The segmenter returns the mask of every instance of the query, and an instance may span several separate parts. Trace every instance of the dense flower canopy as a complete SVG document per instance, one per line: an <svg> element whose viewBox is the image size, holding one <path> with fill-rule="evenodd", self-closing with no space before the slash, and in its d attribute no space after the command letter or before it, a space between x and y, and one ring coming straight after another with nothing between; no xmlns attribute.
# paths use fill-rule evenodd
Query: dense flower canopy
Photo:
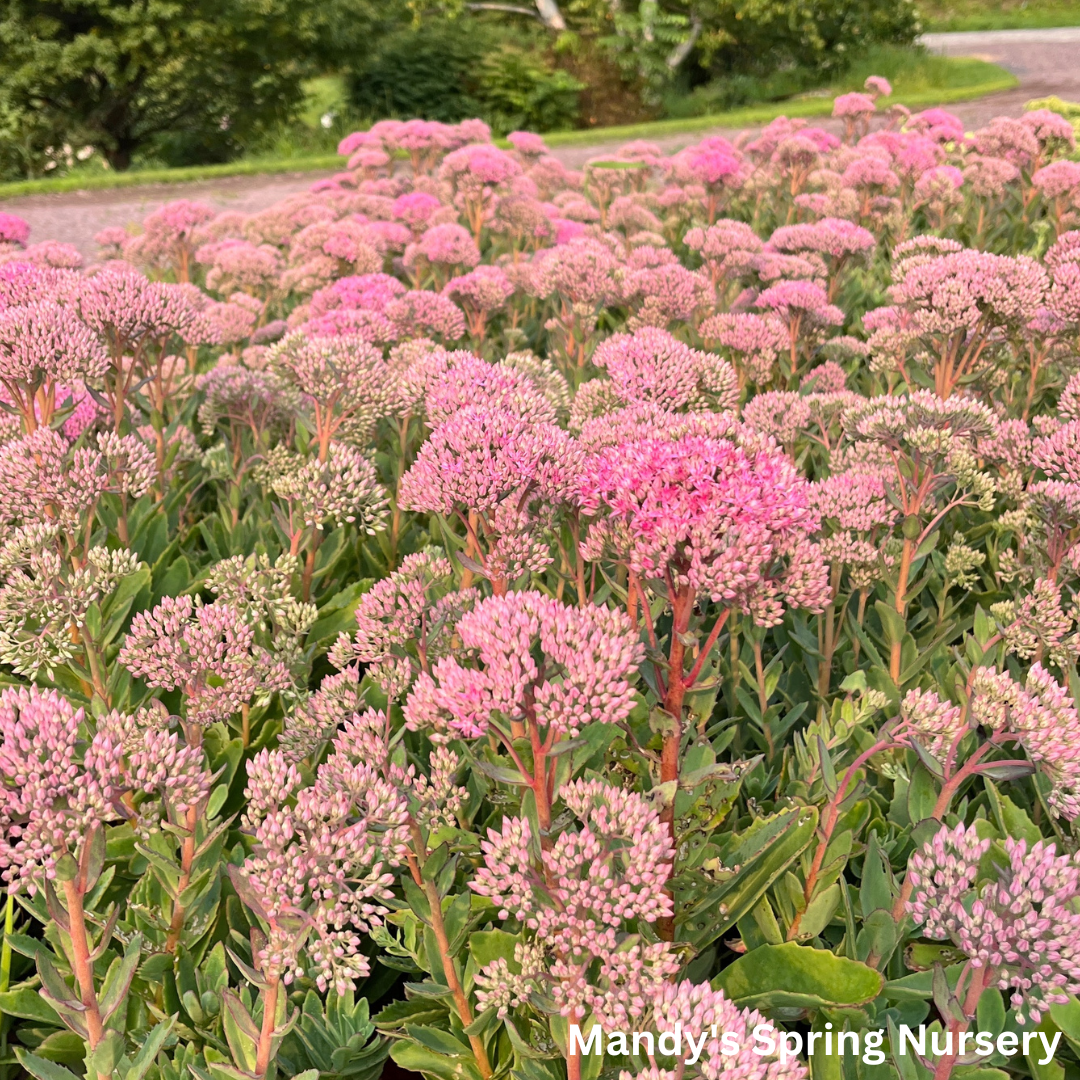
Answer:
<svg viewBox="0 0 1080 1080"><path fill-rule="evenodd" d="M343 140L341 171L253 214L177 199L134 228L102 231L98 262L0 213L0 869L12 900L0 964L4 1045L36 1080L67 1080L66 1062L85 1061L88 1080L272 1080L273 1076L378 1078L386 1057L431 1079L799 1080L820 1073L822 1046L855 1044L840 1072L943 1080L977 1068L1042 1077L1034 1052L971 1048L977 1031L1064 1036L1062 1076L1075 1072L1078 904L1080 573L1080 186L1072 124L1041 107L971 130L947 110L888 107L889 82L872 77L819 127L784 117L737 139L708 136L673 154L640 140L572 169L528 131L497 147L480 121L385 120ZM927 1024L935 1038L905 1063L883 1044L891 1031ZM570 1034L600 1039L599 1061Z"/></svg>

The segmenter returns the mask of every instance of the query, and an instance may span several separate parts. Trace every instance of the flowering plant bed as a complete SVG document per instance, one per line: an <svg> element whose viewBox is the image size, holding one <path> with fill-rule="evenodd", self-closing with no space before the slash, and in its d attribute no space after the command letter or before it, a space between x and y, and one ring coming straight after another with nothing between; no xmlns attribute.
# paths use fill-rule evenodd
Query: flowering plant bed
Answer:
<svg viewBox="0 0 1080 1080"><path fill-rule="evenodd" d="M148 217L138 235L107 228L94 266L62 242L32 244L24 221L0 214L0 671L1 866L8 897L0 963L0 1068L46 1080L377 1077L391 1059L434 1080L782 1077L1066 1076L1080 1053L1080 866L1073 823L1080 811L1076 588L1080 571L1080 180L1071 124L1043 109L968 133L949 112L878 108L887 82L835 102L842 135L784 117L733 143L713 137L669 157L642 141L570 172L529 132L498 149L481 123L383 122L342 142L348 169L256 215L176 201Z"/></svg>

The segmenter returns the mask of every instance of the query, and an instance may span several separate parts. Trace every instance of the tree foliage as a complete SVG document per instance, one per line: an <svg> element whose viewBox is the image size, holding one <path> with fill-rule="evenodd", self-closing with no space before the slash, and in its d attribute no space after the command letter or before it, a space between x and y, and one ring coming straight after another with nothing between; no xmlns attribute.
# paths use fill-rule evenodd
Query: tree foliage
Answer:
<svg viewBox="0 0 1080 1080"><path fill-rule="evenodd" d="M29 174L41 168L47 148L63 144L95 146L114 169L127 169L136 155L149 152L170 164L224 159L271 127L292 117L303 98L302 79L314 72L350 26L358 31L369 16L365 9L347 1L322 5L312 0L3 0L0 4L0 136L7 146L8 163Z"/></svg>

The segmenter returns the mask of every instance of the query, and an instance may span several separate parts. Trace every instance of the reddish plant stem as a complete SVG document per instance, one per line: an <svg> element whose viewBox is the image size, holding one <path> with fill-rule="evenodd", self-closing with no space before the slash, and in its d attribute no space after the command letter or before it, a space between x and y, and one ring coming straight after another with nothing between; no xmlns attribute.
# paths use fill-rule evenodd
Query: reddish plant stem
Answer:
<svg viewBox="0 0 1080 1080"><path fill-rule="evenodd" d="M975 1016L979 1001L984 990L989 983L992 971L989 967L971 968L969 964L962 975L968 975L970 981L962 1007L966 1020L951 1019L948 1025L949 1043L953 1048L952 1052L944 1054L936 1065L932 1080L948 1080L959 1056L959 1037L962 1032L966 1032L971 1019Z"/></svg>
<svg viewBox="0 0 1080 1080"><path fill-rule="evenodd" d="M277 975L269 980L262 992L263 1004L263 1013L257 1051L257 1056L255 1074L260 1078L266 1075L272 1054L273 1038L275 1031L278 996L280 984Z"/></svg>
<svg viewBox="0 0 1080 1080"><path fill-rule="evenodd" d="M177 899L174 906L164 951L171 954L176 953L182 934L186 912L179 899L190 884L196 852L196 831L199 817L198 806L189 806L185 812L184 826L187 833L181 845L181 873L177 888ZM185 735L189 745L197 747L201 746L202 738L202 730L193 724L185 725Z"/></svg>
<svg viewBox="0 0 1080 1080"><path fill-rule="evenodd" d="M846 771L836 792L829 801L825 819L819 829L819 839L804 888L804 900L806 906L810 904L829 844L840 814L840 807L855 776L872 756L897 745L892 739L878 741L869 749L860 754ZM794 940L797 936L804 912L797 912L787 935L787 940Z"/></svg>
<svg viewBox="0 0 1080 1080"><path fill-rule="evenodd" d="M417 823L410 816L409 827L412 841L413 853L409 858L410 871L415 883L422 887L430 909L431 925L438 949L446 981L463 1025L467 1027L473 1023L474 1017L451 954L438 889L433 881L423 882L419 864L421 860L426 861L428 853ZM470 1035L469 1040L479 1070L484 1080L490 1076L492 1071L485 1047L479 1037Z"/></svg>
<svg viewBox="0 0 1080 1080"><path fill-rule="evenodd" d="M72 951L71 962L79 989L88 1035L88 1043L91 1050L95 1050L104 1036L104 1028L96 992L83 904L84 894L84 884L81 873L77 879L63 881L63 888L69 923L69 934ZM108 1074L98 1074L104 1080L108 1080Z"/></svg>

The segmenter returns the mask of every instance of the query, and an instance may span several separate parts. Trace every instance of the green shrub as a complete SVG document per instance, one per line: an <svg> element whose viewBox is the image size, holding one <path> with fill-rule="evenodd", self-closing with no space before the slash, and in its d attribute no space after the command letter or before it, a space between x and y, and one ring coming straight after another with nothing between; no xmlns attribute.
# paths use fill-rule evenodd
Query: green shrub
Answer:
<svg viewBox="0 0 1080 1080"><path fill-rule="evenodd" d="M550 130L572 126L578 114L578 95L584 85L565 72L555 69L544 54L548 42L478 18L431 19L418 26L395 31L380 40L362 65L347 74L349 104L357 113L375 118L390 117L404 118L417 117L451 123L479 115L499 134L521 127Z"/></svg>
<svg viewBox="0 0 1080 1080"><path fill-rule="evenodd" d="M764 75L789 66L839 72L871 45L912 43L920 31L918 12L912 0L712 0L698 47L699 62L711 74L750 73Z"/></svg>
<svg viewBox="0 0 1080 1080"><path fill-rule="evenodd" d="M586 85L565 71L547 67L534 56L518 48L505 46L483 58L479 74L479 95L484 107L484 117L495 131L504 132L525 128L540 131L551 131L573 127L579 113L579 95Z"/></svg>

